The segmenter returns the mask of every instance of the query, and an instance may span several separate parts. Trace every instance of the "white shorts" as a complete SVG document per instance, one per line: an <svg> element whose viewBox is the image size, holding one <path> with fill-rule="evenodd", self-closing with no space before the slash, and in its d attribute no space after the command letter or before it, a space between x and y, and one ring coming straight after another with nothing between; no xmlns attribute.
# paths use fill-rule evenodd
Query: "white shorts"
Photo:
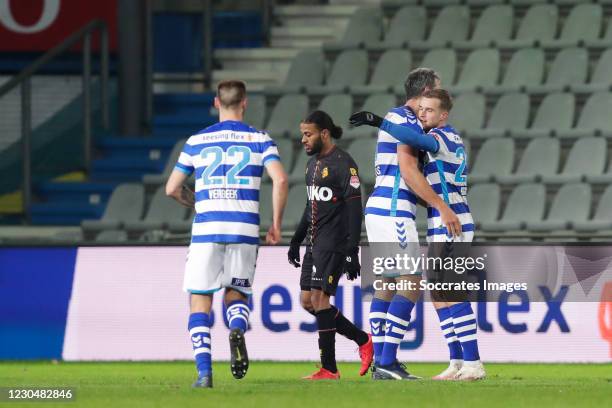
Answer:
<svg viewBox="0 0 612 408"><path fill-rule="evenodd" d="M394 257L398 254L416 257L420 256L419 240L415 220L410 218L400 217L383 216L371 214L366 214L365 219L368 241L374 257ZM403 275L409 275L423 272L400 269L396 270L384 272L382 276L389 277L395 277Z"/></svg>
<svg viewBox="0 0 612 408"><path fill-rule="evenodd" d="M232 288L246 295L251 295L255 272L258 249L257 245L238 243L192 243L189 248L186 263L183 288L186 292L201 294L208 294L213 293L223 288Z"/></svg>

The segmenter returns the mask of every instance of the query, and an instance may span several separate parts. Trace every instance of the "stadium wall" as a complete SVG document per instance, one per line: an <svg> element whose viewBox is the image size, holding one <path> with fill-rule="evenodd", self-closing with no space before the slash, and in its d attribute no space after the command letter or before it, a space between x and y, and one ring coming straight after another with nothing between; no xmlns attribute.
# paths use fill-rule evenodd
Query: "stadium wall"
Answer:
<svg viewBox="0 0 612 408"><path fill-rule="evenodd" d="M62 359L70 361L95 360L189 360L193 357L187 333L188 299L182 288L183 267L188 248L165 246L158 247L8 248L0 248L0 359ZM486 362L611 362L612 356L612 303L563 302L556 311L546 302L490 302L477 305L481 354ZM287 265L285 247L260 247L251 318L251 327L247 339L251 358L261 360L318 360L314 319L299 306L299 270ZM445 361L447 350L439 331L438 320L431 304L421 302L417 309L399 356L404 361ZM346 316L362 326L367 324L368 303L362 302L359 284L343 280L335 302ZM216 318L212 331L214 359L229 360L226 323L220 316L221 300L217 295L214 304ZM354 344L337 336L338 360L355 361L357 356Z"/></svg>

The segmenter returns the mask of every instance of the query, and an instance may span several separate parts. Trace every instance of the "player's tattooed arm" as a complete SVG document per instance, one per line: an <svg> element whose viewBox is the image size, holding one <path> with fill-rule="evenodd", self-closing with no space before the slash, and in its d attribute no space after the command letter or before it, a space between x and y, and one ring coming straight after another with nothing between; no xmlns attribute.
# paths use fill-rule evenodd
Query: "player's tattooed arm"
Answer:
<svg viewBox="0 0 612 408"><path fill-rule="evenodd" d="M433 190L418 167L418 160L413 149L406 145L399 145L397 152L401 175L407 185L422 199L431 206L437 209L440 213L441 220L451 235L456 236L461 236L461 224L458 217L444 201Z"/></svg>
<svg viewBox="0 0 612 408"><path fill-rule="evenodd" d="M195 195L193 191L184 184L188 177L185 173L175 169L171 174L166 184L166 195L174 199L182 205L188 208L194 208L195 204Z"/></svg>

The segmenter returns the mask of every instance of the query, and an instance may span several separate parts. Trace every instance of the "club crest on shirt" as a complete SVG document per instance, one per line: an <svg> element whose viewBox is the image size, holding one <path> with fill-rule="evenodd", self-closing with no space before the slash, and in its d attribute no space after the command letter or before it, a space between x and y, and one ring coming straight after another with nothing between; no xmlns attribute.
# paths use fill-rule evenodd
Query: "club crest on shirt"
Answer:
<svg viewBox="0 0 612 408"><path fill-rule="evenodd" d="M322 173L322 178L326 178L329 174L328 167L324 167L326 168L323 168Z"/></svg>
<svg viewBox="0 0 612 408"><path fill-rule="evenodd" d="M352 168L349 168L351 176L357 176L357 171L356 169L351 167Z"/></svg>

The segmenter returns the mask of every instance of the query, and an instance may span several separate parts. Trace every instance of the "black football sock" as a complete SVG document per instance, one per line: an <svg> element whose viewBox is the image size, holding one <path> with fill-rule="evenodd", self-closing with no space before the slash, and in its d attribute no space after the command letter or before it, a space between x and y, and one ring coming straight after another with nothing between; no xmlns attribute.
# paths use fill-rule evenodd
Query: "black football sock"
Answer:
<svg viewBox="0 0 612 408"><path fill-rule="evenodd" d="M366 332L360 329L356 326L349 320L336 308L333 305L332 308L335 313L336 331L340 334L353 341L360 346L368 342L368 336Z"/></svg>
<svg viewBox="0 0 612 408"><path fill-rule="evenodd" d="M318 340L320 351L322 367L333 373L337 373L337 369L335 355L335 335L336 331L335 310L331 308L316 312L316 317L318 328L319 339Z"/></svg>

